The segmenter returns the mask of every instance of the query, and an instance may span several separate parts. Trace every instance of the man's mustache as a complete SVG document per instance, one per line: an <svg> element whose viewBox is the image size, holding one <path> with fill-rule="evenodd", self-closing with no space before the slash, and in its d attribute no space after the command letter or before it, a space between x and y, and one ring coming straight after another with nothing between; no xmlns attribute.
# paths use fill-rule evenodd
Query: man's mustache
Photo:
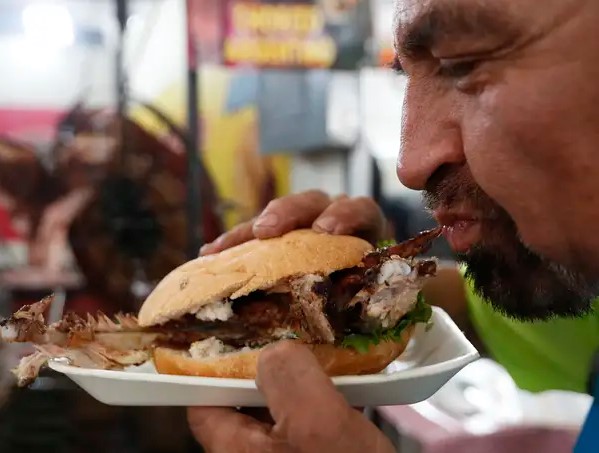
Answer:
<svg viewBox="0 0 599 453"><path fill-rule="evenodd" d="M442 166L433 173L427 182L423 193L423 197L425 205L428 210L433 211L441 208L450 209L465 205L469 208L480 213L486 218L509 217L497 203L486 194L474 180L467 165L460 165L453 164Z"/></svg>

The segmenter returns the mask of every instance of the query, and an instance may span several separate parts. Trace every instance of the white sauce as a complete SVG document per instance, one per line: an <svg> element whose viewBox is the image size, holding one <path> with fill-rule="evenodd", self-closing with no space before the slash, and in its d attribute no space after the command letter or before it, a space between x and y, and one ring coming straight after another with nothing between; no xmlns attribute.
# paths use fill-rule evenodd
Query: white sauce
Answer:
<svg viewBox="0 0 599 453"><path fill-rule="evenodd" d="M12 341L16 340L18 335L18 331L15 327L11 325L7 325L0 328L0 338L5 341Z"/></svg>
<svg viewBox="0 0 599 453"><path fill-rule="evenodd" d="M199 319L203 321L225 321L233 316L232 304L230 301L226 302L218 301L202 307L197 311L196 316Z"/></svg>
<svg viewBox="0 0 599 453"><path fill-rule="evenodd" d="M366 304L366 317L372 320L382 328L388 328L396 324L399 319L412 309L415 303L417 294L420 288L417 272L407 260L395 257L382 264L377 277L376 283L360 291L355 295L350 304L361 302Z"/></svg>
<svg viewBox="0 0 599 453"><path fill-rule="evenodd" d="M412 267L408 263L402 259L393 259L385 262L381 267L378 275L377 276L377 284L383 284L390 281L395 278L408 276L412 271Z"/></svg>
<svg viewBox="0 0 599 453"><path fill-rule="evenodd" d="M189 349L189 352L192 358L197 359L213 358L223 354L224 353L232 352L235 350L230 346L226 345L220 340L215 337L212 337L205 340L192 343Z"/></svg>

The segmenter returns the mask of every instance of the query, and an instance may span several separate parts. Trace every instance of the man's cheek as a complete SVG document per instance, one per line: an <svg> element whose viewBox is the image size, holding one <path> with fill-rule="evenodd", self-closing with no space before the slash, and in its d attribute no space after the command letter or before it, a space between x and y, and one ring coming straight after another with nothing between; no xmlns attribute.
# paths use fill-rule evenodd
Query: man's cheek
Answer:
<svg viewBox="0 0 599 453"><path fill-rule="evenodd" d="M485 193L498 202L502 199L509 198L510 188L514 183L518 184L517 170L514 166L517 160L512 151L514 130L510 132L499 116L489 114L480 110L465 119L463 130L463 141L466 160L475 181L481 187Z"/></svg>
<svg viewBox="0 0 599 453"><path fill-rule="evenodd" d="M533 249L541 253L547 252L547 244L553 243L553 234L547 226L548 213L546 204L547 190L544 186L544 176L527 155L534 149L535 143L530 137L531 130L527 126L525 121L519 121L517 109L509 111L498 109L498 113L504 113L505 117L497 115L478 118L472 122L478 126L469 133L464 133L464 143L466 159L474 180L488 196L506 211L515 223L522 241Z"/></svg>
<svg viewBox="0 0 599 453"><path fill-rule="evenodd" d="M524 215L529 208L527 197L522 197L530 188L530 178L534 176L534 169L531 169L531 163L522 152L522 143L526 141L527 128L524 121L520 121L518 108L502 100L499 94L480 105L465 118L463 129L463 139L465 156L474 180L489 197L511 214L517 216Z"/></svg>

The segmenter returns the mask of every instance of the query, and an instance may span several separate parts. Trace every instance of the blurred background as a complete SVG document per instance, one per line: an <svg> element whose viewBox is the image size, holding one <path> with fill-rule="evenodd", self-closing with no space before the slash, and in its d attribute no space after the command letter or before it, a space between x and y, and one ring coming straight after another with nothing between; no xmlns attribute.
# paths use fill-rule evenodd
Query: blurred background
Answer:
<svg viewBox="0 0 599 453"><path fill-rule="evenodd" d="M393 0L0 0L0 317L53 291L57 296L49 320L58 319L66 309L77 313L135 311L156 282L173 268L196 254L199 247L229 228L256 215L272 198L317 187L331 194L371 195L383 206L397 241L433 225L417 194L401 186L395 175L405 80L387 68L392 59ZM166 408L114 408L99 404L63 377L47 372L28 390L15 390L8 371L30 348L1 345L0 394L0 451L5 452L200 452L188 433L183 410ZM379 421L399 437L411 437L388 415ZM441 242L430 252L451 263L452 255ZM401 451L420 451L416 441Z"/></svg>

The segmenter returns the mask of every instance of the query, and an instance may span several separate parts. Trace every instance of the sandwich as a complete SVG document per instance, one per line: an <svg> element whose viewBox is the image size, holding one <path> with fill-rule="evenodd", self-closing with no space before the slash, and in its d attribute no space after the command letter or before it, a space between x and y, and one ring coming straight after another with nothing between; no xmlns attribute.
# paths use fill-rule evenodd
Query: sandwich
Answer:
<svg viewBox="0 0 599 453"><path fill-rule="evenodd" d="M265 346L281 340L299 341L310 348L327 374L331 376L371 374L381 372L404 351L418 323L429 324L431 309L420 296L425 280L435 275L437 264L434 259L418 258L442 232L439 227L399 244L387 244L377 248L357 237L330 235L307 230L296 230L277 238L250 241L217 254L194 259L177 268L161 280L142 305L137 315L117 315L113 320L102 314L84 317L69 313L57 323L46 325L43 314L51 303L51 297L21 309L0 323L0 333L5 341L32 342L37 352L21 360L15 372L20 385L26 385L35 379L41 367L52 359L65 359L72 365L100 369L121 369L151 361L158 373L209 377L255 379L258 356Z"/></svg>

